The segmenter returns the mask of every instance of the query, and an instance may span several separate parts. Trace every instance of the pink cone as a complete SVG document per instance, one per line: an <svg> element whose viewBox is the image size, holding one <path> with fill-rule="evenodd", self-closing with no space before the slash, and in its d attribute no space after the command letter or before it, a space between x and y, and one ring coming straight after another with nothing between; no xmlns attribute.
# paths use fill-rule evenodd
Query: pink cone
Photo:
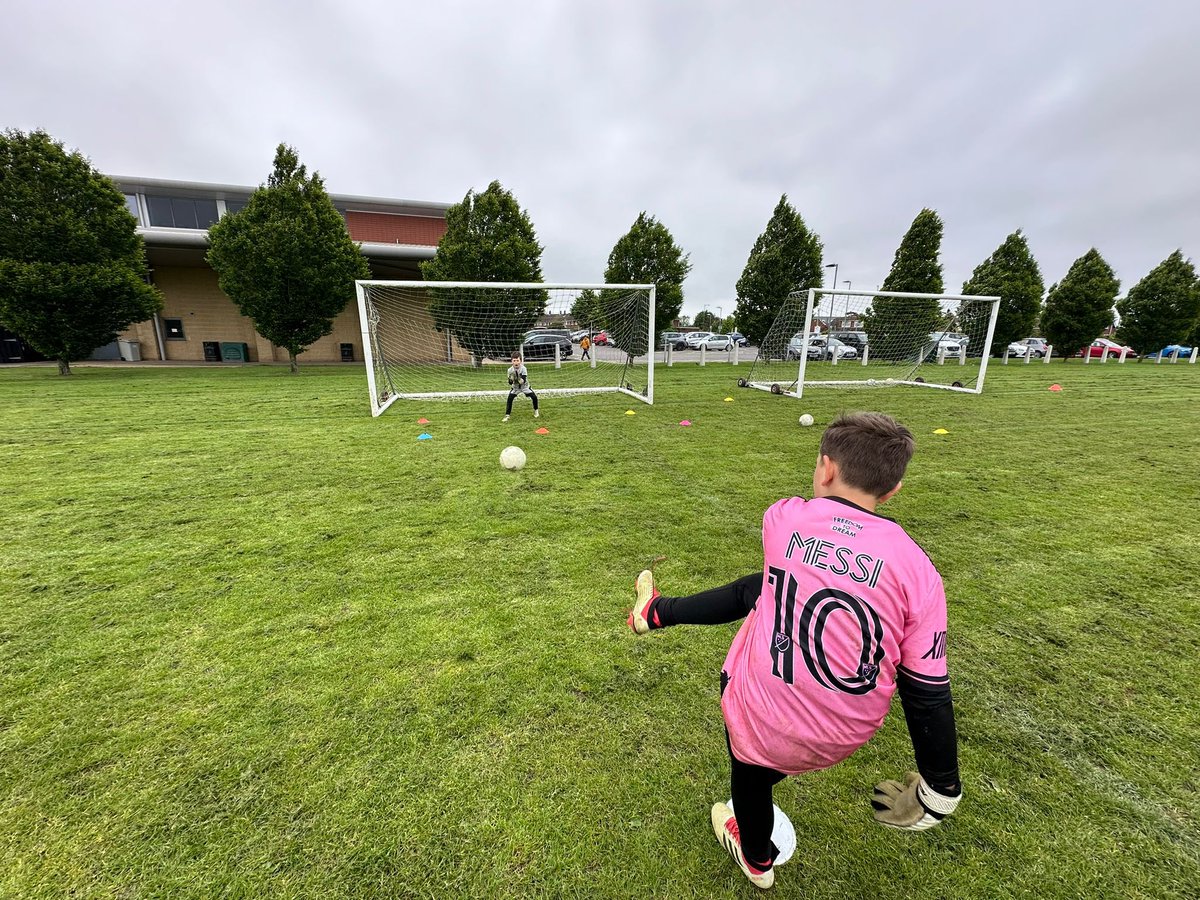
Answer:
<svg viewBox="0 0 1200 900"><path fill-rule="evenodd" d="M1053 392L1061 392L1063 387L1059 384L1055 383L1055 384L1050 385L1048 389Z"/></svg>

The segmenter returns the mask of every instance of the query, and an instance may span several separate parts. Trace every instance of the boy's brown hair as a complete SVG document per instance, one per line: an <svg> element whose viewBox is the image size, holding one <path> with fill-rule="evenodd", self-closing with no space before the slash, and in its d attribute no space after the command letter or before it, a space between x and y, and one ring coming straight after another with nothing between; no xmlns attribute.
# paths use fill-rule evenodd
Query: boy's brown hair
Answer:
<svg viewBox="0 0 1200 900"><path fill-rule="evenodd" d="M876 497L882 497L899 484L915 449L914 438L909 430L889 416L881 413L860 412L841 415L826 429L822 437L819 452L837 463L841 479L852 487L868 492Z"/></svg>

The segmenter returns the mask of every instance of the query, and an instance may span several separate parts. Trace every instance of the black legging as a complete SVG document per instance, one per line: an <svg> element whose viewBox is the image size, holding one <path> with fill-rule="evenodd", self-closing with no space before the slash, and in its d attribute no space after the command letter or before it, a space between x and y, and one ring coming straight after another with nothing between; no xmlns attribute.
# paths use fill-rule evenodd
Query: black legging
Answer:
<svg viewBox="0 0 1200 900"><path fill-rule="evenodd" d="M506 407L506 415L511 415L513 400L522 392L510 392L508 395ZM527 394L531 399L534 411L538 411L538 399L536 395L533 391L528 391Z"/></svg>
<svg viewBox="0 0 1200 900"><path fill-rule="evenodd" d="M727 730L726 738L731 764L731 795L739 830L742 850L747 860L759 867L766 867L778 853L770 838L773 827L773 787L787 776L776 770L743 762L734 757ZM725 586L685 597L660 597L655 608L661 626L689 624L713 625L729 623L745 617L755 607L761 588L762 576L760 572L745 576ZM722 695L728 682L728 676L722 671L721 686Z"/></svg>

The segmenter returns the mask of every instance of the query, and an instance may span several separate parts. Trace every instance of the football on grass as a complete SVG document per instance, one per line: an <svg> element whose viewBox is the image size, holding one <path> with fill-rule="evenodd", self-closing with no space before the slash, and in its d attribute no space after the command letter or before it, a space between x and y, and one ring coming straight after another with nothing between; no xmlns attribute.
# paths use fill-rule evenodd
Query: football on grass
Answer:
<svg viewBox="0 0 1200 900"><path fill-rule="evenodd" d="M526 461L526 455L521 448L514 446L508 446L500 453L500 461L502 466L506 469L514 471L522 469L525 465Z"/></svg>

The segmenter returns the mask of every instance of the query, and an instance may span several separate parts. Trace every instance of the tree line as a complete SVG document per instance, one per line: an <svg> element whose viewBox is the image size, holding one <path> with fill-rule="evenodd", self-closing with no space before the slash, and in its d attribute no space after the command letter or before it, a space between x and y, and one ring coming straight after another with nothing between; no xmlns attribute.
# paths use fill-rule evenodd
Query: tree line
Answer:
<svg viewBox="0 0 1200 900"><path fill-rule="evenodd" d="M77 151L68 151L43 131L0 133L0 322L69 374L71 361L82 359L126 328L161 311L162 297L150 282L144 248L120 192ZM304 349L332 331L334 319L354 296L353 280L370 277L368 267L315 171L310 176L291 147L278 146L272 173L240 212L228 214L210 228L207 258L223 291L264 337L288 351L293 372ZM1089 249L1048 292L1024 234L1018 228L973 271L960 293L1002 297L993 346L999 348L1037 331L1067 354L1088 344L1120 315L1119 337L1143 355L1173 343L1200 344L1200 284L1193 263L1176 250L1117 301L1121 283L1096 248ZM541 282L541 246L528 213L497 180L480 193L472 189L446 212L447 229L432 259L420 263L427 281ZM736 285L737 308L722 324L739 330L759 345L791 292L824 287L823 243L783 194L754 245ZM679 317L691 261L665 225L644 210L609 252L604 282L656 284L656 338ZM435 326L451 332L476 357L508 353L545 309L544 291L495 296L491 327L467 325L481 317L460 315L461 294L431 290L430 307ZM922 209L903 236L881 291L944 293L940 249L944 224L934 210ZM932 331L945 325L945 312L934 299L923 307L898 306L879 296L863 316L871 338ZM579 295L571 312L578 321L598 327L622 327L605 321L605 297L586 290ZM645 335L613 336L628 352L644 352Z"/></svg>

